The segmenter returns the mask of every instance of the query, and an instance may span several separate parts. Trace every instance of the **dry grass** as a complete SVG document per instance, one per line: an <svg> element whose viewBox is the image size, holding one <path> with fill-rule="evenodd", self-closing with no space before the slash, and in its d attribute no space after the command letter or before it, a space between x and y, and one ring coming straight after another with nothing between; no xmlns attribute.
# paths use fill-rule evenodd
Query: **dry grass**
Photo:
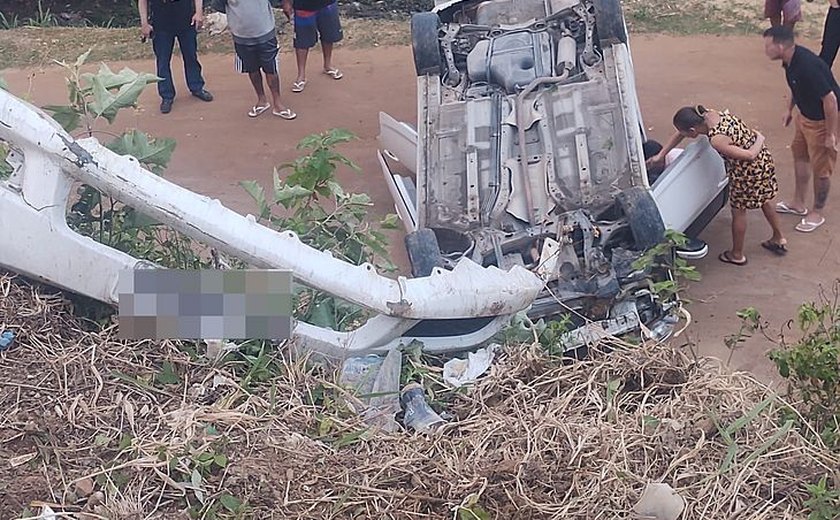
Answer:
<svg viewBox="0 0 840 520"><path fill-rule="evenodd" d="M711 360L692 358L689 352L660 345L624 348L569 366L546 356L539 347L511 347L469 393L442 392L434 381L440 374L432 367L426 381L454 417L434 435L365 433L363 424L346 410L332 373L280 349L261 358L262 363L247 362L241 355L217 365L173 342L132 342L115 340L113 328L100 332L86 332L62 295L5 275L0 279L0 329L17 331L16 347L0 354L0 401L5 411L0 417L0 519L18 518L26 506L49 503L68 512L67 518L179 518L187 503L198 504L189 479L203 453L226 456L227 463L204 474L199 484L208 503L218 503L225 492L246 504L238 518L449 518L470 496L495 519L544 518L571 519L625 518L648 482L667 482L687 500L686 519L761 518L803 518L804 485L828 473L837 486L840 461L820 446L807 442L796 429L782 430L780 413L787 406L748 374L728 375ZM727 440L719 433L748 415L767 397L771 401ZM92 477L97 492L86 498L75 488ZM730 468L725 465L728 450L735 454Z"/></svg>

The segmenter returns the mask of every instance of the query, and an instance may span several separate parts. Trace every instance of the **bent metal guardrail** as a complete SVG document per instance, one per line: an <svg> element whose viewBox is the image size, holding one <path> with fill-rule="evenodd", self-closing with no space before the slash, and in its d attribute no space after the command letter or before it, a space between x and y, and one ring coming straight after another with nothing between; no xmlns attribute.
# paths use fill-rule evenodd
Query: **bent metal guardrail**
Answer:
<svg viewBox="0 0 840 520"><path fill-rule="evenodd" d="M342 333L297 322L292 336L304 346L332 355L388 348L420 320L495 317L481 334L430 342L435 350L469 347L468 343L481 341L504 325L505 318L529 307L544 283L528 269L516 266L507 271L494 267L483 267L465 258L452 271L438 270L428 277L391 279L378 274L371 264L353 265L302 243L292 231L276 231L257 222L252 215L243 216L225 207L219 201L192 192L144 169L134 157L117 155L93 138L74 139L44 112L0 88L0 137L15 149L8 162L15 168L9 180L0 184L0 265L13 271L110 304L117 304L119 271L155 266L76 233L66 225L66 212L73 181L86 183L176 230L258 268L290 269L296 281L374 311L378 315L353 332Z"/></svg>

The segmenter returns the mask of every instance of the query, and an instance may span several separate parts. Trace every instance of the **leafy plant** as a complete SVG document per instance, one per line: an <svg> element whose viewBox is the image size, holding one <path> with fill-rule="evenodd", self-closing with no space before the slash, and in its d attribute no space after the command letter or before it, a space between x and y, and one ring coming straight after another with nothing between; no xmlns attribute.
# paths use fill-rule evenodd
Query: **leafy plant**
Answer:
<svg viewBox="0 0 840 520"><path fill-rule="evenodd" d="M808 520L835 520L840 517L840 490L828 486L827 479L824 475L817 484L806 484L806 488L811 496L803 505L810 510Z"/></svg>
<svg viewBox="0 0 840 520"><path fill-rule="evenodd" d="M551 355L561 356L565 353L566 337L572 323L570 314L564 314L555 319L547 321L540 319L535 322L529 318L525 312L520 312L512 318L510 324L499 333L499 339L506 344L511 344L527 342L538 343Z"/></svg>
<svg viewBox="0 0 840 520"><path fill-rule="evenodd" d="M8 17L0 10L0 29L7 30L14 29L20 27L21 23L19 17L16 15Z"/></svg>
<svg viewBox="0 0 840 520"><path fill-rule="evenodd" d="M689 265L687 261L675 255L675 248L684 246L688 239L683 234L671 229L667 229L663 241L644 252L642 256L633 262L632 268L645 271L650 270L663 269L670 273L674 278L658 282L649 281L651 292L663 299L670 299L681 291L680 280L699 281L701 277L694 266Z"/></svg>
<svg viewBox="0 0 840 520"><path fill-rule="evenodd" d="M379 229L396 228L396 216L389 215L376 226L369 223L366 216L373 205L369 195L345 192L336 179L335 172L341 164L358 172L359 168L350 160L334 150L334 146L354 139L353 134L340 128L308 136L300 141L297 148L309 152L293 162L283 165L273 173L273 191L269 196L257 181L244 181L240 183L257 204L260 220L267 220L269 225L276 229L295 232L302 242L319 250L331 252L335 257L356 265L369 262L382 271L393 271L397 267L388 259L387 238ZM363 309L329 295L309 289L298 289L295 317L313 324L339 330L353 329L366 319ZM284 181L280 174L284 170L291 171Z"/></svg>
<svg viewBox="0 0 840 520"><path fill-rule="evenodd" d="M211 262L201 259L191 239L147 217L90 186L84 184L79 187L67 218L68 224L74 230L99 242L134 256L171 268L198 268L208 266ZM83 73L82 69L89 55L89 51L79 56L74 63L58 62L67 72L68 105L50 105L42 107L68 132L89 136L99 133L110 133L96 128L97 121L102 120L112 125L121 109L136 107L139 97L147 86L160 80L155 75L135 72L126 67L116 73L103 63L96 73ZM134 128L112 138L105 146L117 154L134 156L143 167L161 176L172 157L177 142L169 138L154 138Z"/></svg>
<svg viewBox="0 0 840 520"><path fill-rule="evenodd" d="M803 401L808 419L812 421L822 439L828 445L840 449L840 278L835 283L830 297L821 292L820 302L806 302L799 307L795 322L802 336L790 343L781 335L779 346L767 355L775 364L781 376L788 380L789 391Z"/></svg>
<svg viewBox="0 0 840 520"><path fill-rule="evenodd" d="M759 311L752 307L748 307L738 311L736 315L741 321L739 329L736 334L725 336L724 343L731 352L727 360L728 365L735 350L740 347L743 342L748 338L757 330L761 328L760 315Z"/></svg>

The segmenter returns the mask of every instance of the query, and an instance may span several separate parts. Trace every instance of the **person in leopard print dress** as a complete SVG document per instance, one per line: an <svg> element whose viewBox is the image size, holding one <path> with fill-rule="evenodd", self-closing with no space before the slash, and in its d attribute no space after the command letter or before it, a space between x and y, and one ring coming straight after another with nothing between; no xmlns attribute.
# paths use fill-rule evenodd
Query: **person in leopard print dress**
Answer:
<svg viewBox="0 0 840 520"><path fill-rule="evenodd" d="M776 175L774 160L761 133L752 129L739 118L726 111L711 110L699 105L692 107L682 107L676 113L673 120L676 131L658 154L648 160L648 164L655 165L664 160L665 155L685 138L695 138L700 135L707 136L712 147L722 156L729 179L729 198L732 214L732 248L719 254L720 261L736 265L745 265L747 261L744 250L748 210L761 209L772 230L772 237L761 244L764 248L780 255L787 253L786 240L781 231L775 209L774 200L779 190Z"/></svg>

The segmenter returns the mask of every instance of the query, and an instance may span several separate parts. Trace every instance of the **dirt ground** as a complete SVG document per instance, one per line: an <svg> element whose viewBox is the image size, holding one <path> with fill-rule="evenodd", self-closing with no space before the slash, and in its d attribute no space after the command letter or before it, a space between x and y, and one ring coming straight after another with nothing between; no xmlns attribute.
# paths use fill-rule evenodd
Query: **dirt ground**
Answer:
<svg viewBox="0 0 840 520"><path fill-rule="evenodd" d="M255 179L270 187L272 168L297 156L295 145L301 137L333 127L351 129L360 139L340 150L361 165L364 174L343 171L339 178L348 189L368 192L375 202L377 216L394 210L375 156L379 110L413 123L415 116L415 88L411 51L407 46L361 50L338 49L335 63L345 71L345 78L337 82L319 73L319 57L311 58L309 82L304 93L296 95L289 90L295 71L291 53L281 54L282 78L285 100L300 114L296 121L288 122L267 114L252 120L245 115L254 100L247 79L233 72L233 55L209 55L202 58L208 86L217 99L208 105L187 95L177 61L173 62L179 94L172 113L163 117L157 110L158 100L153 86L143 95L139 111L121 116L112 131L122 126L136 126L154 135L173 137L179 143L166 177L181 185L219 200L239 212L253 212L254 206L238 181ZM639 96L650 137L666 140L673 111L684 103L731 109L763 132L776 159L783 198L793 193L792 162L788 146L793 130L780 124L787 93L781 65L764 57L761 37L682 37L634 36L631 42ZM795 217L781 216L791 252L785 257L775 257L758 245L768 236L768 227L758 211L750 215L746 251L750 263L743 268L720 263L716 255L730 244L730 215L724 209L701 236L712 247L708 257L695 263L704 279L691 285L688 294L693 322L678 341L696 342L699 353L726 359L729 353L722 339L738 330L737 309L755 305L776 331L795 315L798 304L816 298L821 284L827 287L840 272L840 247L835 239L840 218L840 187L830 195L827 224L809 236L794 231ZM34 70L7 70L2 72L14 93L27 93L37 105L65 102L62 70L51 68ZM737 370L748 370L769 381L778 379L765 354L771 344L753 337L734 353L731 366ZM395 259L404 263L400 236L394 234ZM136 70L155 71L151 62L124 63ZM804 41L811 49L818 49L817 41ZM124 65L112 62L112 69Z"/></svg>

